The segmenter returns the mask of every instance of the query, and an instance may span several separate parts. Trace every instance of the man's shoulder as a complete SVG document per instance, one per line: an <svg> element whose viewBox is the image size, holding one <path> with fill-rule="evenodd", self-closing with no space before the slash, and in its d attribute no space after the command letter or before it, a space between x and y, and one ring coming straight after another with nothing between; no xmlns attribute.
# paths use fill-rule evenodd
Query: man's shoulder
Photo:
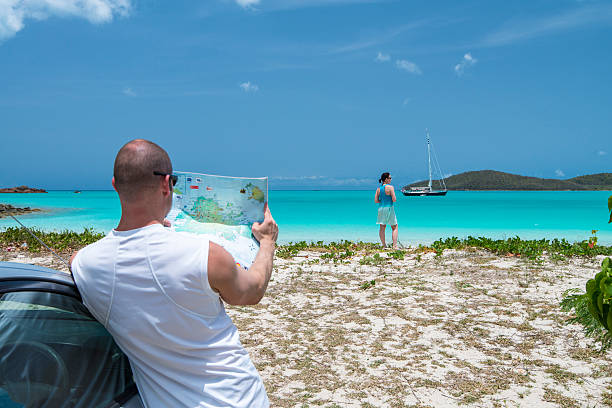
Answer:
<svg viewBox="0 0 612 408"><path fill-rule="evenodd" d="M108 234L105 236L97 241L87 245L79 250L78 253L81 254L98 250L105 247L112 242Z"/></svg>
<svg viewBox="0 0 612 408"><path fill-rule="evenodd" d="M205 244L208 240L198 236L184 232L178 232L165 227L153 228L147 231L139 231L138 233L129 235L115 234L111 231L108 235L97 241L79 250L78 255L82 260L89 259L94 259L99 256L108 257L108 254L121 245L123 240L129 241L135 238L136 234L140 237L135 239L142 239L147 243L148 247L152 245L156 247L164 246L164 252L171 252L175 254L182 253L190 253L198 251L203 248L206 248ZM125 243L129 246L131 244Z"/></svg>
<svg viewBox="0 0 612 408"><path fill-rule="evenodd" d="M184 232L176 231L170 228L164 228L163 230L161 229L154 231L154 236L167 240L178 246L201 246L204 240L203 237L198 236L190 233Z"/></svg>

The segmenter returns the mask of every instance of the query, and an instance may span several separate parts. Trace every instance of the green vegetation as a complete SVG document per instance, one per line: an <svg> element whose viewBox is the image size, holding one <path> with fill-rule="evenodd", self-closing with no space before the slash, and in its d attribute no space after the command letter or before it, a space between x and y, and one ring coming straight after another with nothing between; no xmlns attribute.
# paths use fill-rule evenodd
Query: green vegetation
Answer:
<svg viewBox="0 0 612 408"><path fill-rule="evenodd" d="M304 241L277 246L276 256L285 259L287 259L297 255L299 251L315 251L319 252L324 251L328 251L329 253L352 252L363 251L370 252L381 249L379 244L360 242L354 242L346 240L344 240L337 242L331 242L326 244L322 241L308 243ZM328 259L342 258L342 255L327 256Z"/></svg>
<svg viewBox="0 0 612 408"><path fill-rule="evenodd" d="M604 188L593 188L591 187L600 187L607 186L609 190L609 188L612 184L612 173L599 173L597 174L587 175L575 177L567 180L577 184L585 186L595 189L606 189Z"/></svg>
<svg viewBox="0 0 612 408"><path fill-rule="evenodd" d="M612 255L612 246L601 246L593 243L592 239L579 242L571 243L564 239L556 239L524 240L518 237L510 238L503 240L498 240L482 237L474 237L470 236L462 240L456 237L435 241L431 246L438 254L445 249L463 249L469 247L481 248L486 249L496 254L505 255L516 255L534 260L538 259L544 254L568 257L574 256L591 257L598 255Z"/></svg>
<svg viewBox="0 0 612 408"><path fill-rule="evenodd" d="M487 250L497 255L518 256L522 258L537 261L541 260L543 255L547 255L553 262L573 257L585 257L589 258L599 255L607 255L612 256L612 246L603 246L597 244L596 230L588 240L571 243L564 239L556 239L524 240L518 237L503 239L492 239L484 237L468 237L464 239L453 237L438 240L429 246L420 245L416 248L387 251L378 244L359 242L343 241L326 244L321 241L308 243L304 241L279 246L275 254L280 258L287 259L296 256L301 251L324 252L320 257L322 262L339 262L344 261L356 255L364 255L358 262L362 265L382 265L392 259L403 260L408 252L416 253L416 261L421 262L421 252L435 252L437 257L440 257L445 249L457 249L478 248ZM386 257L379 255L385 253Z"/></svg>
<svg viewBox="0 0 612 408"><path fill-rule="evenodd" d="M589 280L586 285L586 292L582 292L580 289L571 289L565 292L561 304L561 309L566 312L573 312L575 316L566 321L567 324L582 324L585 335L592 338L601 343L602 351L608 349L612 344L612 334L609 329L612 328L612 313L610 313L610 302L612 298L612 259L606 258L602 263L602 270L596 274L594 278Z"/></svg>
<svg viewBox="0 0 612 408"><path fill-rule="evenodd" d="M329 252L322 254L320 258L324 261L329 262L327 261L332 261L335 263L340 262L351 257L356 254L348 248L343 251L335 251L333 250Z"/></svg>
<svg viewBox="0 0 612 408"><path fill-rule="evenodd" d="M499 240L482 237L470 237L463 239L455 237L437 240L430 246L420 246L414 249L417 253L417 261L421 260L420 252L435 251L437 255L441 255L444 249L482 248L496 254L521 256L530 259L538 259L546 253L552 258L557 259L574 256L591 257L598 255L607 255L612 256L612 246L605 246L597 245L596 236L594 235L587 240L580 242L571 243L563 239L522 240L518 237ZM376 243L343 241L326 243L322 241L308 243L304 241L277 246L276 257L287 259L296 256L299 251L324 252L320 257L322 262L340 262L359 254L366 255L359 261L363 265L378 265L386 263L390 259L403 260L408 251L404 249L387 251ZM53 250L74 250L79 249L104 237L104 233L96 232L92 229L85 229L79 233L71 231L55 232L44 232L38 229L32 229L34 233ZM0 233L0 245L5 247L10 246L18 247L26 242L29 251L38 252L42 247L28 232L21 228L10 227ZM388 257L381 257L378 253L386 253Z"/></svg>
<svg viewBox="0 0 612 408"><path fill-rule="evenodd" d="M360 285L360 289L365 290L366 290L374 286L375 286L376 283L375 280L370 280L372 281L367 281L363 283Z"/></svg>
<svg viewBox="0 0 612 408"><path fill-rule="evenodd" d="M393 258L397 260L403 260L405 255L406 251L402 250L394 250L396 251L389 252L388 255Z"/></svg>
<svg viewBox="0 0 612 408"><path fill-rule="evenodd" d="M612 190L612 173L602 173L577 177L565 180L551 179L545 179L534 177L530 177L490 170L481 170L462 173L445 179L446 185L449 190ZM405 187L419 187L427 185L428 180L424 180ZM435 180L434 182L437 186L440 180Z"/></svg>
<svg viewBox="0 0 612 408"><path fill-rule="evenodd" d="M104 237L106 234L96 232L92 229L85 229L80 233L71 231L55 232L44 232L38 229L31 229L32 232L51 248L58 251L71 250L77 250ZM23 228L8 227L5 231L0 231L0 246L20 246L24 243L26 243L29 251L38 252L44 247Z"/></svg>
<svg viewBox="0 0 612 408"><path fill-rule="evenodd" d="M376 253L371 257L366 256L359 260L360 265L371 265L376 266L386 264L387 260L386 258L380 256L380 254Z"/></svg>

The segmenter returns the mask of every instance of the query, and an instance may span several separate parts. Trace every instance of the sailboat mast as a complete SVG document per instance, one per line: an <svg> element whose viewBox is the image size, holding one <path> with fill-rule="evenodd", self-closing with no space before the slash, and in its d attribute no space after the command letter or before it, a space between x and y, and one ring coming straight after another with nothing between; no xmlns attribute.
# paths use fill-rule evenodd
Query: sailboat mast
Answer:
<svg viewBox="0 0 612 408"><path fill-rule="evenodd" d="M428 160L429 178L429 183L428 185L429 187L430 192L432 188L432 175L431 162L430 143L429 134L428 129L426 129L427 143Z"/></svg>

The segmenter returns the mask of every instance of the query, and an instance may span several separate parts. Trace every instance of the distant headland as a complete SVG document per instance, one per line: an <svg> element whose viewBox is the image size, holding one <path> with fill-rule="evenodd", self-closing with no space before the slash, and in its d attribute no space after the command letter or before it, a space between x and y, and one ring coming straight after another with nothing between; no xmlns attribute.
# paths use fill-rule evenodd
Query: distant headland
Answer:
<svg viewBox="0 0 612 408"><path fill-rule="evenodd" d="M612 173L601 173L576 177L564 180L554 179L548 179L524 176L491 170L482 170L466 172L445 178L445 182L448 190L536 190L553 191L576 190L612 190ZM429 180L424 180L405 186L405 188L426 186ZM439 184L439 180L432 180L436 189Z"/></svg>
<svg viewBox="0 0 612 408"><path fill-rule="evenodd" d="M33 188L23 185L22 186L6 188L0 188L0 193L47 193L47 191L43 189L39 189Z"/></svg>

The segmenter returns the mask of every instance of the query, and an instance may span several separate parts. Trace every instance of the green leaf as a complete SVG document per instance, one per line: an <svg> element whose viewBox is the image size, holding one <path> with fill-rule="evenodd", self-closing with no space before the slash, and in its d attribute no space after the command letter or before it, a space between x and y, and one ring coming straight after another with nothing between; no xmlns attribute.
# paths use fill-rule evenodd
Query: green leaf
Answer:
<svg viewBox="0 0 612 408"><path fill-rule="evenodd" d="M605 272L601 271L595 275L595 286L596 284L597 288L601 287L599 286L601 281L604 277L607 277L607 275Z"/></svg>
<svg viewBox="0 0 612 408"><path fill-rule="evenodd" d="M612 295L612 278L610 277L605 277L600 283L600 289L606 298L607 297L611 297Z"/></svg>
<svg viewBox="0 0 612 408"><path fill-rule="evenodd" d="M588 310L593 318L594 318L598 321L601 321L601 318L599 312L596 307L592 302L588 302L587 305Z"/></svg>
<svg viewBox="0 0 612 408"><path fill-rule="evenodd" d="M592 296L595 290L596 291L598 289L594 279L591 279L587 281L586 286L586 293L590 296Z"/></svg>

